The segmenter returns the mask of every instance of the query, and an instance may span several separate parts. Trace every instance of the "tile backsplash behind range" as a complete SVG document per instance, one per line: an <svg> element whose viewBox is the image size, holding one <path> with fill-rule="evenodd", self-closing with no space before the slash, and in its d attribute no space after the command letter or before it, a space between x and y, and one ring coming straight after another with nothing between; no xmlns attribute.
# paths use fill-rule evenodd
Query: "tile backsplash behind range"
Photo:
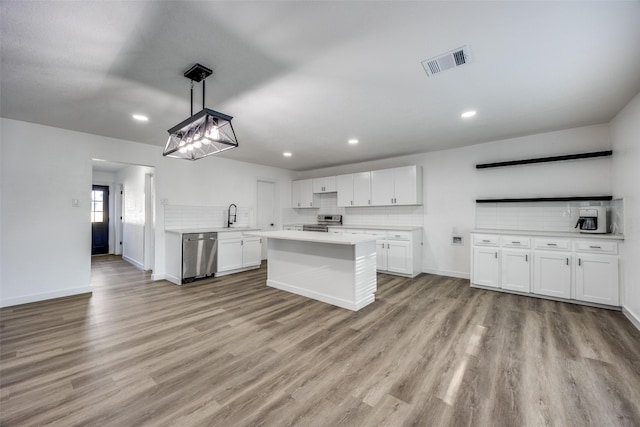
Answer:
<svg viewBox="0 0 640 427"><path fill-rule="evenodd" d="M337 207L337 193L327 193L325 194L319 194L320 207L312 209L299 209L287 208L283 209L283 224L298 224L315 223L318 214L338 214L343 215L343 225L381 225L404 226L418 226L422 227L424 222L424 206L388 206L366 207Z"/></svg>
<svg viewBox="0 0 640 427"><path fill-rule="evenodd" d="M617 224L618 233L622 233L621 224L621 202L553 202L519 203L482 203L476 205L475 228L480 229L497 229L531 231L580 232L575 228L578 218L580 208L597 205L608 206L611 212L611 221Z"/></svg>

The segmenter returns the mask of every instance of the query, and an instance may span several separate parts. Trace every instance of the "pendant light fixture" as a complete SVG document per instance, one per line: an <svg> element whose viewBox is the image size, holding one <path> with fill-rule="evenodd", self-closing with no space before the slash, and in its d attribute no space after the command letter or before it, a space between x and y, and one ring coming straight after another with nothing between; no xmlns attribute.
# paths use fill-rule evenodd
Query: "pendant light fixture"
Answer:
<svg viewBox="0 0 640 427"><path fill-rule="evenodd" d="M170 135L164 150L163 156L192 160L196 160L214 154L230 149L239 147L231 121L233 117L210 109L205 108L205 79L212 74L212 70L197 63L183 74L191 81L191 116L167 131ZM193 115L193 90L194 82L202 82L202 110Z"/></svg>

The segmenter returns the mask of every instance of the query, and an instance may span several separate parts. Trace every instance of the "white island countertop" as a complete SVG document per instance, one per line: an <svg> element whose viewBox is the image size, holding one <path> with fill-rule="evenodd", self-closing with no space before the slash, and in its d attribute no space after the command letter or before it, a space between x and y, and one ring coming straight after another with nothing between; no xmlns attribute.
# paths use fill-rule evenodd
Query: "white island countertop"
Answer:
<svg viewBox="0 0 640 427"><path fill-rule="evenodd" d="M246 235L266 238L288 240L344 245L355 245L363 242L374 241L379 237L363 234L341 235L323 232L303 231L283 230L281 231L277 231L251 232L245 233Z"/></svg>

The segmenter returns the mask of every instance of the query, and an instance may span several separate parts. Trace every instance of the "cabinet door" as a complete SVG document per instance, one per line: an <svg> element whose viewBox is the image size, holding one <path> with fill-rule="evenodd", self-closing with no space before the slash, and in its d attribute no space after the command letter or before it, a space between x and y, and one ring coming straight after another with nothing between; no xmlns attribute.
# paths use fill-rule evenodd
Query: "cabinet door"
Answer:
<svg viewBox="0 0 640 427"><path fill-rule="evenodd" d="M313 207L313 179L308 179L299 181L301 186L300 190L301 192L300 204L301 203L300 207L304 207L306 208Z"/></svg>
<svg viewBox="0 0 640 427"><path fill-rule="evenodd" d="M376 254L377 270L382 271L387 271L387 255L386 240L376 240Z"/></svg>
<svg viewBox="0 0 640 427"><path fill-rule="evenodd" d="M394 198L394 169L387 169L385 170L371 171L371 199L372 205L392 205Z"/></svg>
<svg viewBox="0 0 640 427"><path fill-rule="evenodd" d="M242 238L234 238L232 239L218 240L218 272L242 268Z"/></svg>
<svg viewBox="0 0 640 427"><path fill-rule="evenodd" d="M534 256L534 293L568 299L571 298L571 254L563 252L535 251Z"/></svg>
<svg viewBox="0 0 640 427"><path fill-rule="evenodd" d="M371 172L363 172L359 173L353 174L353 206L367 206L371 205Z"/></svg>
<svg viewBox="0 0 640 427"><path fill-rule="evenodd" d="M312 179L312 192L315 193L320 193L324 192L325 182L325 178L316 178Z"/></svg>
<svg viewBox="0 0 640 427"><path fill-rule="evenodd" d="M399 241L387 240L387 271L405 274L412 274L412 270L413 260L411 254L411 242L405 241Z"/></svg>
<svg viewBox="0 0 640 427"><path fill-rule="evenodd" d="M474 247L473 270L473 283L478 285L497 288L500 286L499 277L499 248L483 247Z"/></svg>
<svg viewBox="0 0 640 427"><path fill-rule="evenodd" d="M354 174L347 174L345 175L340 175L336 177L337 197L337 206L342 207L354 206Z"/></svg>
<svg viewBox="0 0 640 427"><path fill-rule="evenodd" d="M618 256L579 254L576 269L576 299L591 302L619 306Z"/></svg>
<svg viewBox="0 0 640 427"><path fill-rule="evenodd" d="M292 184L292 202L291 206L294 208L298 208L303 206L301 206L302 198L302 185L301 181L297 180L299 181L293 181Z"/></svg>
<svg viewBox="0 0 640 427"><path fill-rule="evenodd" d="M258 237L243 237L242 253L243 267L256 266L261 265L261 239Z"/></svg>
<svg viewBox="0 0 640 427"><path fill-rule="evenodd" d="M501 277L501 288L527 293L531 292L531 256L530 251L502 249L501 253L502 257L501 268L502 272Z"/></svg>
<svg viewBox="0 0 640 427"><path fill-rule="evenodd" d="M337 191L337 187L336 178L335 176L324 177L324 188L323 192L335 192Z"/></svg>
<svg viewBox="0 0 640 427"><path fill-rule="evenodd" d="M418 203L417 196L417 166L407 166L409 167L394 168L394 204L403 204L414 205Z"/></svg>

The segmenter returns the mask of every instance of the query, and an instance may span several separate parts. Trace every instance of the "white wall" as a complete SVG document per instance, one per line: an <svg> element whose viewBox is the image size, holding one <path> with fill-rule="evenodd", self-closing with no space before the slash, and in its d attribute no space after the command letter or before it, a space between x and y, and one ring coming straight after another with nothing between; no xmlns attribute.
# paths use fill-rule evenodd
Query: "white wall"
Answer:
<svg viewBox="0 0 640 427"><path fill-rule="evenodd" d="M622 197L624 201L624 228L625 240L623 246L624 253L621 265L622 293L622 304L626 314L634 318L636 325L640 329L640 266L639 262L640 256L640 97L638 93L624 109L619 112L611 123L612 146L614 151L613 158L613 191L615 197Z"/></svg>
<svg viewBox="0 0 640 427"><path fill-rule="evenodd" d="M167 199L170 204L223 206L233 202L239 205L255 207L257 178L266 178L277 182L280 206L290 206L292 171L230 160L214 156L194 162L162 157L162 147L115 139L7 119L0 119L1 168L0 179L2 190L0 205L0 254L0 306L4 306L90 291L90 257L91 233L89 204L92 181L92 158L124 163L155 166L156 206L156 224L163 224L162 200ZM155 263L154 277L163 278L165 271L164 228L157 225L155 235ZM74 208L70 202L74 198L80 199L80 207Z"/></svg>
<svg viewBox="0 0 640 427"><path fill-rule="evenodd" d="M130 165L125 167L119 171L116 176L116 180L123 185L123 220L122 224L123 230L123 249L122 254L123 258L135 265L140 269L144 269L145 243L145 226L146 212L145 175L149 173L153 174L155 169L148 167Z"/></svg>
<svg viewBox="0 0 640 427"><path fill-rule="evenodd" d="M316 170L297 174L296 179L339 174L415 164L423 166L424 235L423 260L423 271L461 277L469 277L470 262L469 235L474 226L475 200L480 198L611 195L611 157L480 170L475 168L476 163L482 163L612 149L608 123L491 142L461 148ZM453 230L464 236L464 246L452 246L450 241ZM366 140L358 148L366 150Z"/></svg>

